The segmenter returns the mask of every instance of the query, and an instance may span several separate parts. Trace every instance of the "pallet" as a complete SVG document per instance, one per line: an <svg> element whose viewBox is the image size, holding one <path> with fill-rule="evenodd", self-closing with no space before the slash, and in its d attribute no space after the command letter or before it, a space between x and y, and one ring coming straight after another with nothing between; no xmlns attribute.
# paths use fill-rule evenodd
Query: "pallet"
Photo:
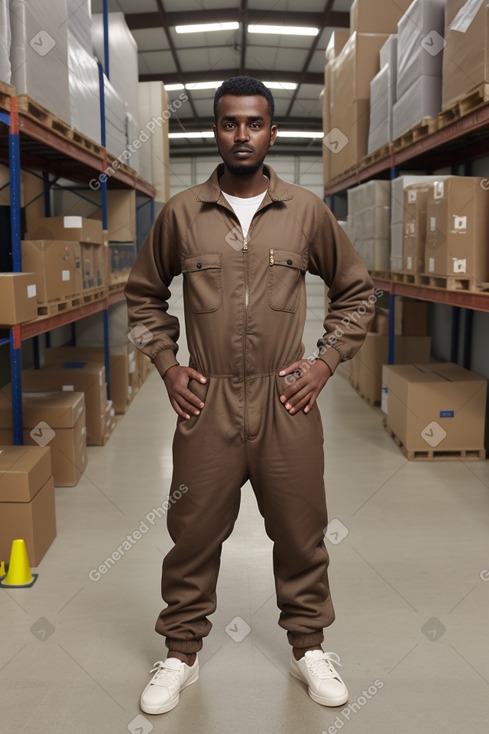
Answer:
<svg viewBox="0 0 489 734"><path fill-rule="evenodd" d="M16 92L15 87L5 82L0 81L0 108L6 111L10 111L10 98L14 96Z"/></svg>
<svg viewBox="0 0 489 734"><path fill-rule="evenodd" d="M102 158L104 155L104 148L78 131L75 130L49 110L27 95L20 95L17 97L18 103L18 110L20 114L39 123L49 129L65 138L72 143Z"/></svg>
<svg viewBox="0 0 489 734"><path fill-rule="evenodd" d="M464 275L437 275L418 273L415 276L415 285L442 288L448 290L462 290L476 292L484 291L489 289L489 283L479 282L472 277Z"/></svg>
<svg viewBox="0 0 489 734"><path fill-rule="evenodd" d="M78 308L106 297L107 291L107 287L98 287L83 291L69 298L63 299L58 299L38 304L37 309L38 313L38 317L43 316L50 316Z"/></svg>
<svg viewBox="0 0 489 734"><path fill-rule="evenodd" d="M125 163L120 161L113 155L107 152L107 169L112 168L114 163L117 161L117 165L115 170L123 172L128 175L135 178L140 177L136 170L132 168Z"/></svg>
<svg viewBox="0 0 489 734"><path fill-rule="evenodd" d="M453 450L447 451L435 449L419 450L408 450L397 435L392 430L387 424L386 418L383 418L383 425L386 431L391 437L409 461L477 461L486 459L486 452L484 449L464 450Z"/></svg>
<svg viewBox="0 0 489 734"><path fill-rule="evenodd" d="M443 128L456 120L489 103L489 84L483 83L463 97L450 105L445 109L441 111L438 115L439 128Z"/></svg>
<svg viewBox="0 0 489 734"><path fill-rule="evenodd" d="M353 389L369 406L373 408L378 408L381 404L381 400L373 401L360 390L359 386L354 384L350 377L349 383Z"/></svg>
<svg viewBox="0 0 489 734"><path fill-rule="evenodd" d="M376 150L364 156L360 162L360 169L362 170L379 161L385 160L391 156L393 149L392 143L389 142L383 146Z"/></svg>
<svg viewBox="0 0 489 734"><path fill-rule="evenodd" d="M392 272L390 271L378 270L369 270L369 273L372 278L377 278L377 279L390 281L392 278Z"/></svg>
<svg viewBox="0 0 489 734"><path fill-rule="evenodd" d="M404 271L391 271L391 280L394 282L404 283L411 284L416 284L416 274L412 272Z"/></svg>
<svg viewBox="0 0 489 734"><path fill-rule="evenodd" d="M397 152L409 147L419 140L435 132L438 128L438 118L425 118L418 123L404 132L392 142L392 150Z"/></svg>

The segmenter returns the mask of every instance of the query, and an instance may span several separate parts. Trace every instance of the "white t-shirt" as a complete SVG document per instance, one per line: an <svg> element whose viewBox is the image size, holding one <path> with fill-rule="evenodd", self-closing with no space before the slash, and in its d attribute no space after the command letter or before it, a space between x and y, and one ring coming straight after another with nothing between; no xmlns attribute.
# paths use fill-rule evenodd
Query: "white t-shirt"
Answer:
<svg viewBox="0 0 489 734"><path fill-rule="evenodd" d="M265 197L266 191L254 197L248 198L241 198L230 195L222 191L222 193L235 212L238 218L245 238L247 237L249 228L254 215Z"/></svg>

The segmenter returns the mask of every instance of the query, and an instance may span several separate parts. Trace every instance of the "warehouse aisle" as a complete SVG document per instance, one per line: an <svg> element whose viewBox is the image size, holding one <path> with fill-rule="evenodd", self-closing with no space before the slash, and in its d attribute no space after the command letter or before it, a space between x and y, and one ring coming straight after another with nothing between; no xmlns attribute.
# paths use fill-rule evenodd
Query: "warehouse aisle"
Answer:
<svg viewBox="0 0 489 734"><path fill-rule="evenodd" d="M326 634L324 649L338 652L350 694L350 705L334 710L312 703L302 685L288 674L289 648L283 631L278 627L273 582L271 549L249 485L243 487L241 512L233 534L224 547L214 626L201 654L201 680L182 693L180 706L166 715L151 717L139 713L138 700L153 662L166 656L163 640L152 630L160 607L159 584L161 559L171 545L165 526L165 500L171 472L171 438L175 420L157 373L152 373L105 447L90 447L88 469L77 487L56 489L58 536L39 568L39 581L30 589L0 589L2 730L9 734L68 734L146 732L217 734L336 734L402 734L411 732L484 734L489 716L487 634L489 559L487 555L487 515L489 507L489 464L485 462L408 463L382 428L380 411L365 404L338 373L320 397L325 435L326 474L330 522L331 585L338 619ZM322 288L311 279L305 352L310 353L321 330ZM177 285L172 296L173 312L181 311L181 290ZM191 466L187 485L192 488Z"/></svg>

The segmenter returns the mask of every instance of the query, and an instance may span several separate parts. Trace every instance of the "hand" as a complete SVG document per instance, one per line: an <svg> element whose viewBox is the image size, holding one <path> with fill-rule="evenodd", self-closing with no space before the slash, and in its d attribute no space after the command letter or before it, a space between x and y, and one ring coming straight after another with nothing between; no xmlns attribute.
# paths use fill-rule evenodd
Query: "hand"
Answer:
<svg viewBox="0 0 489 734"><path fill-rule="evenodd" d="M303 409L307 414L313 406L319 394L332 374L331 368L322 360L318 359L311 363L307 360L300 360L279 371L279 376L294 375L295 379L283 392L280 399L290 414L294 414Z"/></svg>
<svg viewBox="0 0 489 734"><path fill-rule="evenodd" d="M171 404L176 413L187 420L191 418L190 412L195 416L198 416L204 404L197 395L187 388L191 379L197 380L201 383L206 384L207 378L192 368L178 365L174 365L166 371L163 378Z"/></svg>

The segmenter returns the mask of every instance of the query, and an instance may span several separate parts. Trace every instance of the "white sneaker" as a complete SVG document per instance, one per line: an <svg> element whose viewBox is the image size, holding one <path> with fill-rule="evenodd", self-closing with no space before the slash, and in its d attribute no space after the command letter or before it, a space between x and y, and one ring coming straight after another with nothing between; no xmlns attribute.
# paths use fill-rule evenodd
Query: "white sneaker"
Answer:
<svg viewBox="0 0 489 734"><path fill-rule="evenodd" d="M345 704L348 699L348 691L343 681L333 666L332 661L340 666L339 657L334 653L314 650L308 651L298 662L292 653L290 671L293 676L307 684L309 696L317 703L327 706L339 706Z"/></svg>
<svg viewBox="0 0 489 734"><path fill-rule="evenodd" d="M193 666L189 666L176 658L170 657L164 661L157 661L150 672L156 673L141 695L140 706L143 712L150 714L158 714L165 713L173 709L179 703L179 692L199 679L199 664L197 656Z"/></svg>

